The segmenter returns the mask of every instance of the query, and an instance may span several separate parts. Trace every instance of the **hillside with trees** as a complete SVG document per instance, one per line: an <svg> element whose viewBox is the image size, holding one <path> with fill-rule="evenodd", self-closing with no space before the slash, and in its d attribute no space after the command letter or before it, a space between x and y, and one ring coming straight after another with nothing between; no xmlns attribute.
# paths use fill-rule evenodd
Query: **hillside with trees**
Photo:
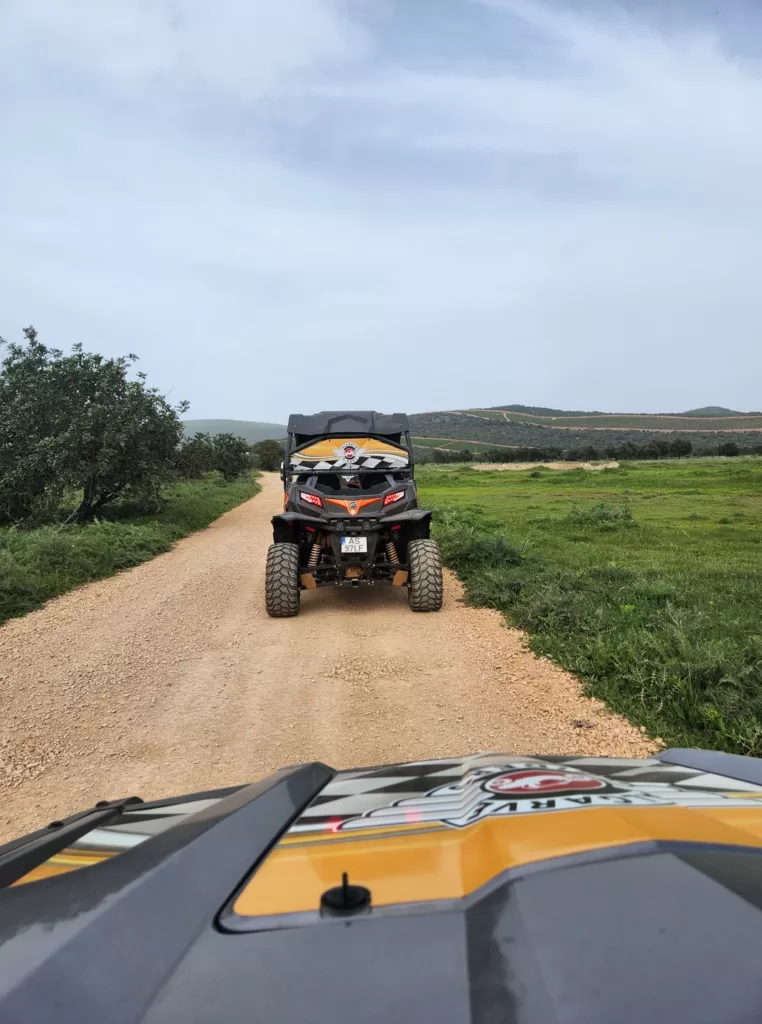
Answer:
<svg viewBox="0 0 762 1024"><path fill-rule="evenodd" d="M198 433L212 434L219 433L229 433L243 438L251 444L265 440L286 438L286 425L253 421L225 419L184 419L183 424L183 429L189 436Z"/></svg>
<svg viewBox="0 0 762 1024"><path fill-rule="evenodd" d="M743 429L724 429L702 421L700 429L692 429L697 420L690 421L690 427L680 427L680 419L673 428L653 427L646 429L632 426L560 427L558 423L543 422L536 413L511 414L505 410L482 410L466 412L445 411L411 415L410 420L415 443L422 448L433 447L446 447L454 442L466 442L476 451L488 446L576 451L585 448L605 452L627 445L646 447L659 440L669 443L680 441L690 443L692 451L698 454L718 454L721 445L733 444L745 452L762 445L762 418L749 415L750 427ZM570 417L587 415L566 413Z"/></svg>

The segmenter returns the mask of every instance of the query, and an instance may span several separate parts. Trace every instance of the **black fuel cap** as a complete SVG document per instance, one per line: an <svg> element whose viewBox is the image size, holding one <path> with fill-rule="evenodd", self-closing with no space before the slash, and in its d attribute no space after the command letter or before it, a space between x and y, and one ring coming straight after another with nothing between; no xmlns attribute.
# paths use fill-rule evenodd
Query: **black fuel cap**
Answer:
<svg viewBox="0 0 762 1024"><path fill-rule="evenodd" d="M321 912L330 915L350 915L369 911L371 904L371 891L364 886L349 884L348 875L345 871L342 875L342 884L327 890L321 895Z"/></svg>

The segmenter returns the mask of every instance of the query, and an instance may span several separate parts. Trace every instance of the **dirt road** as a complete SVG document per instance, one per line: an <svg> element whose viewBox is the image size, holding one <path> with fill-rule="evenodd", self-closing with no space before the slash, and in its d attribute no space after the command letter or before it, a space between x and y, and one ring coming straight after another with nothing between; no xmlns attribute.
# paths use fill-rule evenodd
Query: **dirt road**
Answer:
<svg viewBox="0 0 762 1024"><path fill-rule="evenodd" d="M459 600L459 584L448 576L444 611L426 616L409 612L404 591L327 589L305 595L298 619L270 620L263 609L263 573L271 516L280 505L280 481L268 475L261 494L149 563L69 594L0 629L0 838L7 838L103 799L136 794L149 798L252 780L281 765L316 757L338 767L497 749L509 752L646 755L654 748L638 731L582 694L574 678L527 652L521 632L505 628L498 613L466 608Z"/></svg>

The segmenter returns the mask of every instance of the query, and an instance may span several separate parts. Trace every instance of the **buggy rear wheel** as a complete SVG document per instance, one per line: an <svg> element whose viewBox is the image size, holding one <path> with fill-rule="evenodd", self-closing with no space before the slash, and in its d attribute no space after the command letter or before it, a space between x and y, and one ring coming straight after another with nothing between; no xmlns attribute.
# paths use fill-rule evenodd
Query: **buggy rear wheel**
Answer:
<svg viewBox="0 0 762 1024"><path fill-rule="evenodd" d="M408 600L411 610L418 612L431 612L440 610L443 602L443 581L440 551L437 542L431 539L410 540L408 547L408 559L410 575L408 594Z"/></svg>
<svg viewBox="0 0 762 1024"><path fill-rule="evenodd" d="M265 582L265 598L267 614L272 617L292 617L298 615L300 607L300 595L298 574L299 564L299 548L297 544L289 543L274 543L268 548Z"/></svg>

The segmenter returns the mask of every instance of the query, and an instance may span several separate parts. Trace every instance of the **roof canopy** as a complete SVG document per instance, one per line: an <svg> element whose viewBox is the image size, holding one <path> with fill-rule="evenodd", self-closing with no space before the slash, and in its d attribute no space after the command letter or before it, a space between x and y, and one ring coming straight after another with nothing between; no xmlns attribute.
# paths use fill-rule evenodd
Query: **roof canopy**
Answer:
<svg viewBox="0 0 762 1024"><path fill-rule="evenodd" d="M303 438L331 435L353 436L357 434L371 434L397 437L410 429L406 414L397 413L388 415L372 411L325 411L311 415L293 414L288 419L288 432Z"/></svg>

